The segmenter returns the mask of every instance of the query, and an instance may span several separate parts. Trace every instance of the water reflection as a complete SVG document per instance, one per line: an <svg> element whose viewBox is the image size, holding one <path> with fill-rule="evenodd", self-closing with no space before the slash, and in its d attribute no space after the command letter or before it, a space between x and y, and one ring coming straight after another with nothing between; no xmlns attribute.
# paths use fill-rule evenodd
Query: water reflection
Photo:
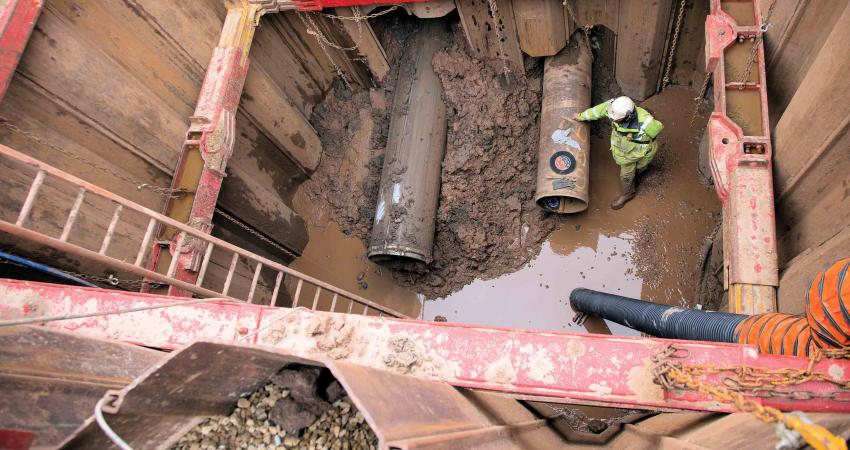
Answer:
<svg viewBox="0 0 850 450"><path fill-rule="evenodd" d="M573 311L569 307L569 294L574 288L583 287L638 298L641 294L642 280L636 276L630 256L630 235L626 233L615 236L598 235L595 248L585 246L576 248L567 254L557 245L558 239L553 239L559 232L544 244L540 254L526 266L516 272L491 280L476 280L459 291L441 299L425 302L423 319L430 320L439 315L445 317L451 322L510 327L529 328L554 331L593 332L605 332L600 323L589 322L586 329L572 324ZM606 324L614 335L636 335L635 331L611 322Z"/></svg>

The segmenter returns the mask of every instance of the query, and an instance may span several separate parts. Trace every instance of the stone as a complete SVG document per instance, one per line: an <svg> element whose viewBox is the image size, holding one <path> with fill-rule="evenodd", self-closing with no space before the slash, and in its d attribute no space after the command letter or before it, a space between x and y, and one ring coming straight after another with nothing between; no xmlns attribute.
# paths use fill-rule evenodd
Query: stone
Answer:
<svg viewBox="0 0 850 450"><path fill-rule="evenodd" d="M304 410L298 403L291 399L284 399L279 401L271 411L270 416L271 421L277 425L280 429L285 430L287 434L296 433L309 426L315 422L317 417L316 415Z"/></svg>

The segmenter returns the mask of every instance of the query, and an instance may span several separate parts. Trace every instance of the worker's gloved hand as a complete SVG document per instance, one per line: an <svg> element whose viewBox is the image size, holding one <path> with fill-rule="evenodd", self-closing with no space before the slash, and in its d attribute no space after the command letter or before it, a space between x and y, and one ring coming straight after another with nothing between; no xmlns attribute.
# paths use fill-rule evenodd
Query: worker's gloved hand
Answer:
<svg viewBox="0 0 850 450"><path fill-rule="evenodd" d="M582 122L583 120L580 115L580 113L577 113L571 118L576 121Z"/></svg>

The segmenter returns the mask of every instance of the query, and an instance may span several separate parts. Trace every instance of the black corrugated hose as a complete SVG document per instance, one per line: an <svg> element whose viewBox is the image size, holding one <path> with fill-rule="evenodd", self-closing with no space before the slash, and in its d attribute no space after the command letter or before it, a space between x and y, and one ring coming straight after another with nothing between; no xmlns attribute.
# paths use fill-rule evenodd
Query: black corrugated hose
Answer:
<svg viewBox="0 0 850 450"><path fill-rule="evenodd" d="M604 318L655 337L718 342L737 342L736 327L749 316L730 313L706 311L674 307L581 288L572 291L569 299L573 311Z"/></svg>

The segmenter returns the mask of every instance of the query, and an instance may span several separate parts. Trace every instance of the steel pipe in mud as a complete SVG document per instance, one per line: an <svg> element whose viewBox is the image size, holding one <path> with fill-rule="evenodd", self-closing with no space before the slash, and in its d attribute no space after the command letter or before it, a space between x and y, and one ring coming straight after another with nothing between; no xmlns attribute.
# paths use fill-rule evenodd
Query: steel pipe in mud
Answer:
<svg viewBox="0 0 850 450"><path fill-rule="evenodd" d="M538 205L547 211L564 214L580 212L588 208L589 188L589 124L572 119L575 115L590 107L591 72L592 60L591 52L584 40L577 33L560 53L545 60L539 146L538 171L535 200Z"/></svg>
<svg viewBox="0 0 850 450"><path fill-rule="evenodd" d="M436 215L440 189L441 165L446 145L447 127L446 108L442 98L442 84L432 68L432 57L448 42L449 30L444 20L426 20L414 37L409 53L409 61L403 61L398 77L392 109L382 175L368 255L372 261L399 268L409 269L432 262Z"/></svg>

